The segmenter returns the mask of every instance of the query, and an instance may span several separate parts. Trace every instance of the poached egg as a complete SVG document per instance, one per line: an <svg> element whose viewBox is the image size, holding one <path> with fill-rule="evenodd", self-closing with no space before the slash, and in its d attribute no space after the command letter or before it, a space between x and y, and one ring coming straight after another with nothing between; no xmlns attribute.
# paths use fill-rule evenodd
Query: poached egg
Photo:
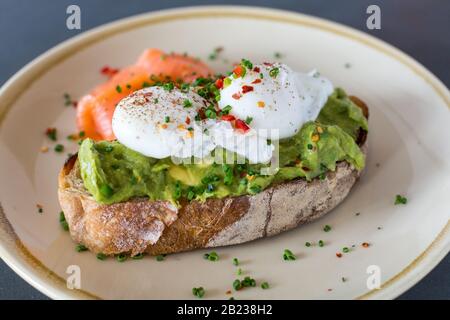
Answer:
<svg viewBox="0 0 450 320"><path fill-rule="evenodd" d="M147 156L160 159L168 157L174 157L180 159L194 157L202 159L207 158L217 146L236 153L254 163L268 162L272 156L273 146L267 145L266 139L259 137L253 129L244 134L235 130L230 122L213 119L196 120L199 110L209 105L209 102L193 91L183 92L175 88L169 91L159 86L154 86L137 91L122 100L116 107L112 121L113 132L121 143L131 149Z"/></svg>
<svg viewBox="0 0 450 320"><path fill-rule="evenodd" d="M287 65L279 63L256 64L252 69L246 69L244 76L238 77L232 75L224 79L224 86L220 94L219 107L223 108L228 105L232 106L232 114L241 119L252 118L251 127L265 135L264 130L278 130L280 139L291 137L297 133L304 123L316 119L320 111L333 91L333 86L329 80L320 76L317 72L313 71L307 74L294 72Z"/></svg>
<svg viewBox="0 0 450 320"><path fill-rule="evenodd" d="M120 101L115 110L112 121L112 129L119 142L131 149L147 156L160 159L172 156L183 158L193 156L201 158L205 157L214 147L210 138L204 134L201 125L194 120L198 110L209 103L193 91L183 92L177 89L169 91L160 86L154 86L139 90Z"/></svg>
<svg viewBox="0 0 450 320"><path fill-rule="evenodd" d="M307 74L294 72L287 65L276 63L274 64L262 64L246 69L244 76L231 75L223 80L217 111L227 108L234 121L225 120L219 116L214 119L199 119L199 111L209 106L211 102L203 98L192 90L186 92L175 88L168 90L160 86L149 87L137 91L120 101L115 110L112 122L112 129L119 142L131 149L147 156L160 159L168 157L185 158L195 157L202 159L210 156L212 151L218 147L236 153L240 156L248 159L250 163L265 163L271 160L275 147L266 140L274 140L273 129L277 140L292 137L300 130L303 124L316 118L333 90L331 82L314 71ZM240 130L237 125L237 121L246 122L246 130Z"/></svg>

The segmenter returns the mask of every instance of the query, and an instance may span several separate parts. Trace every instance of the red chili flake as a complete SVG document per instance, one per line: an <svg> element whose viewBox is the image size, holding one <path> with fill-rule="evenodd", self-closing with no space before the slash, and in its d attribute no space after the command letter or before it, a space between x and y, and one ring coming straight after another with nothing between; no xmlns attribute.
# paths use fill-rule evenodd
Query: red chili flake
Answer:
<svg viewBox="0 0 450 320"><path fill-rule="evenodd" d="M266 66L273 66L273 63L265 62L262 63Z"/></svg>
<svg viewBox="0 0 450 320"><path fill-rule="evenodd" d="M104 75L110 77L114 76L115 74L119 72L119 69L113 68L108 67L110 66L105 66L99 71Z"/></svg>
<svg viewBox="0 0 450 320"><path fill-rule="evenodd" d="M198 110L198 116L201 117L199 118L203 120L206 119L205 110L205 108L202 108Z"/></svg>
<svg viewBox="0 0 450 320"><path fill-rule="evenodd" d="M253 86L249 86L246 85L242 86L242 90L243 94L250 92L254 90Z"/></svg>
<svg viewBox="0 0 450 320"><path fill-rule="evenodd" d="M336 256L339 258L343 257L341 256L343 255L339 252L335 254L337 255Z"/></svg>
<svg viewBox="0 0 450 320"><path fill-rule="evenodd" d="M50 127L46 129L45 132L48 136L49 135L56 133L56 128L52 128Z"/></svg>
<svg viewBox="0 0 450 320"><path fill-rule="evenodd" d="M243 121L239 119L236 119L235 124L235 128L239 130L242 130L244 133L250 130L250 127Z"/></svg>
<svg viewBox="0 0 450 320"><path fill-rule="evenodd" d="M188 117L186 117L185 123L189 125L191 123L191 119Z"/></svg>
<svg viewBox="0 0 450 320"><path fill-rule="evenodd" d="M260 79L256 79L251 83L253 84L257 84L262 82L262 80Z"/></svg>
<svg viewBox="0 0 450 320"><path fill-rule="evenodd" d="M220 78L216 80L215 85L218 89L222 89L223 87L223 78Z"/></svg>
<svg viewBox="0 0 450 320"><path fill-rule="evenodd" d="M110 68L107 66L103 66L105 67L101 68L100 72L102 73L100 74L107 74L109 72Z"/></svg>
<svg viewBox="0 0 450 320"><path fill-rule="evenodd" d="M366 242L364 242L363 244L362 242L362 247L367 248L371 245L370 244Z"/></svg>
<svg viewBox="0 0 450 320"><path fill-rule="evenodd" d="M234 68L233 73L238 77L242 76L242 75L244 72L244 70L242 66L240 65L238 65Z"/></svg>
<svg viewBox="0 0 450 320"><path fill-rule="evenodd" d="M233 121L237 119L232 115L222 115L221 120L226 121Z"/></svg>
<svg viewBox="0 0 450 320"><path fill-rule="evenodd" d="M231 292L233 291L230 290L226 291L226 293L227 295L233 293Z"/></svg>
<svg viewBox="0 0 450 320"><path fill-rule="evenodd" d="M247 176L247 172L245 171L244 171L240 173L240 177L243 178Z"/></svg>
<svg viewBox="0 0 450 320"><path fill-rule="evenodd" d="M255 66L253 70L254 72L259 73L260 72L260 68Z"/></svg>
<svg viewBox="0 0 450 320"><path fill-rule="evenodd" d="M232 96L232 98L237 99L235 100L239 100L241 97L242 96L241 93L237 92L238 93L234 93Z"/></svg>
<svg viewBox="0 0 450 320"><path fill-rule="evenodd" d="M76 101L72 101L72 106L75 108L77 108L78 102Z"/></svg>

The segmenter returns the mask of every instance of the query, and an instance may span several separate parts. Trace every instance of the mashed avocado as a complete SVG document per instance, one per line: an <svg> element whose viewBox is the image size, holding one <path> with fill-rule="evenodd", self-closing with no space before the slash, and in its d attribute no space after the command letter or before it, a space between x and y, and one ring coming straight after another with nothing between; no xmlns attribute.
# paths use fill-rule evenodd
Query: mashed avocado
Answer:
<svg viewBox="0 0 450 320"><path fill-rule="evenodd" d="M99 203L109 204L125 201L133 197L147 197L152 200L168 200L176 204L182 198L189 201L194 199L202 201L210 197L220 197L250 194L256 194L272 184L299 178L311 179L322 176L328 170L334 171L338 161L347 161L360 171L365 165L364 156L355 141L360 128L367 130L369 125L360 108L353 104L342 89L337 89L329 98L315 122L305 123L299 132L293 137L279 141L279 170L273 175L260 175L261 168L269 166L262 164L220 164L212 162L206 162L199 164L173 164L170 158L162 159L149 158L128 148L116 141L107 141L95 142L89 138L82 142L78 155L82 178L86 188ZM216 149L215 153L224 151Z"/></svg>

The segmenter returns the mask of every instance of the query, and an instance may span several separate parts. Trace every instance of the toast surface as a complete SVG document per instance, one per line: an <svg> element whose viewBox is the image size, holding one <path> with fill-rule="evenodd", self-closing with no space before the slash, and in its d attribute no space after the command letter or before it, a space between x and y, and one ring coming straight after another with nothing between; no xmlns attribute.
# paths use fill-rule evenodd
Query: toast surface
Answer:
<svg viewBox="0 0 450 320"><path fill-rule="evenodd" d="M309 182L303 179L298 179L271 186L257 194L222 198L210 198L203 202L194 201L181 203L181 207L177 208L166 201L150 201L145 198L137 198L129 201L108 205L98 204L85 188L80 175L76 154L66 162L59 175L58 197L68 223L71 236L75 242L83 244L93 252L109 255L124 253L134 255L145 252L154 255L173 253L195 249L239 244L260 238L275 235L321 217L338 205L347 195L359 177L361 173L345 161L338 163L334 172L329 171L323 180L316 178ZM367 154L367 132L361 131L357 142L364 154ZM350 97L363 111L364 115L368 118L368 109L364 102L355 97Z"/></svg>

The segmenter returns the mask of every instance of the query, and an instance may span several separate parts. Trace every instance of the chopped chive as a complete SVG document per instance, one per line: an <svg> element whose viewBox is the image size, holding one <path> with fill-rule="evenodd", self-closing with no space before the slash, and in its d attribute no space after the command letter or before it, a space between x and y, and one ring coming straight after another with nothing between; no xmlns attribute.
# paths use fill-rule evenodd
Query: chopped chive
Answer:
<svg viewBox="0 0 450 320"><path fill-rule="evenodd" d="M233 288L237 291L241 289L242 289L243 286L242 285L240 280L238 279L237 279L233 281Z"/></svg>
<svg viewBox="0 0 450 320"><path fill-rule="evenodd" d="M249 70L253 69L253 65L252 62L246 59L242 59L241 61L241 65L248 69L251 69Z"/></svg>
<svg viewBox="0 0 450 320"><path fill-rule="evenodd" d="M170 121L170 117L169 116L165 116L165 123L169 123Z"/></svg>
<svg viewBox="0 0 450 320"><path fill-rule="evenodd" d="M184 108L188 108L192 107L192 102L190 100L186 99L183 101L183 104Z"/></svg>
<svg viewBox="0 0 450 320"><path fill-rule="evenodd" d="M102 253L98 253L96 256L98 260L102 260L102 261L106 259L107 257L106 255Z"/></svg>
<svg viewBox="0 0 450 320"><path fill-rule="evenodd" d="M173 192L173 196L175 199L179 199L181 196L182 195L181 182L177 180L175 184L175 187Z"/></svg>
<svg viewBox="0 0 450 320"><path fill-rule="evenodd" d="M156 258L156 260L160 262L164 260L165 260L166 254L160 254L162 255L157 255Z"/></svg>
<svg viewBox="0 0 450 320"><path fill-rule="evenodd" d="M285 249L283 255L283 260L287 261L291 261L296 260L296 256L288 249Z"/></svg>
<svg viewBox="0 0 450 320"><path fill-rule="evenodd" d="M123 262L127 260L127 255L123 253L121 253L116 256L116 260L119 262Z"/></svg>
<svg viewBox="0 0 450 320"><path fill-rule="evenodd" d="M116 91L119 93L123 92L122 91L122 89L120 85L117 85L116 87Z"/></svg>
<svg viewBox="0 0 450 320"><path fill-rule="evenodd" d="M223 109L222 107L221 113L224 115L228 115L232 108L230 105L225 106Z"/></svg>
<svg viewBox="0 0 450 320"><path fill-rule="evenodd" d="M331 230L331 226L329 225L325 225L323 229L323 231L328 232Z"/></svg>
<svg viewBox="0 0 450 320"><path fill-rule="evenodd" d="M323 240L319 240L318 245L319 243L319 247L323 247L324 245L324 241Z"/></svg>
<svg viewBox="0 0 450 320"><path fill-rule="evenodd" d="M305 245L306 247L310 247L311 245L311 243L310 242L306 242Z"/></svg>
<svg viewBox="0 0 450 320"><path fill-rule="evenodd" d="M251 121L252 123L253 118L251 117L247 117L245 121L246 123L246 124L250 125Z"/></svg>
<svg viewBox="0 0 450 320"><path fill-rule="evenodd" d="M261 284L261 288L264 289L269 289L269 285L268 282L264 282Z"/></svg>
<svg viewBox="0 0 450 320"><path fill-rule="evenodd" d="M214 251L210 252L212 253L206 253L203 255L204 259L215 262L215 261L219 260L219 255Z"/></svg>
<svg viewBox="0 0 450 320"><path fill-rule="evenodd" d="M239 264L239 260L237 258L233 258L233 265L238 266Z"/></svg>
<svg viewBox="0 0 450 320"><path fill-rule="evenodd" d="M157 99L159 98L155 98L154 101L155 104L157 104L159 100Z"/></svg>
<svg viewBox="0 0 450 320"><path fill-rule="evenodd" d="M192 189L188 191L187 195L187 199L190 201L194 199L196 195L194 189L193 191Z"/></svg>
<svg viewBox="0 0 450 320"><path fill-rule="evenodd" d="M347 253L351 250L347 247L345 247L342 249L343 253Z"/></svg>
<svg viewBox="0 0 450 320"><path fill-rule="evenodd" d="M245 287L254 287L256 286L256 282L255 279L251 278L247 276L247 277L243 278L245 279L241 281L242 286Z"/></svg>
<svg viewBox="0 0 450 320"><path fill-rule="evenodd" d="M401 195L396 195L395 201L394 203L395 205L402 204L407 204L408 199L405 197Z"/></svg>
<svg viewBox="0 0 450 320"><path fill-rule="evenodd" d="M278 67L274 67L276 68L272 68L269 72L269 74L272 78L276 78L278 76L279 72L279 68Z"/></svg>
<svg viewBox="0 0 450 320"><path fill-rule="evenodd" d="M202 298L205 294L205 289L202 287L194 288L196 287L192 288L192 291L193 295L199 298Z"/></svg>
<svg viewBox="0 0 450 320"><path fill-rule="evenodd" d="M63 96L65 101L64 102L65 106L69 106L72 105L72 101L70 95L68 93L64 93Z"/></svg>
<svg viewBox="0 0 450 320"><path fill-rule="evenodd" d="M62 144L58 144L54 147L54 151L60 153L64 151L64 146Z"/></svg>
<svg viewBox="0 0 450 320"><path fill-rule="evenodd" d="M69 231L69 226L67 222L65 221L64 221L60 223L62 227L65 231Z"/></svg>
<svg viewBox="0 0 450 320"><path fill-rule="evenodd" d="M144 253L140 253L131 257L133 258L131 259L138 260L143 259L143 258L145 254Z"/></svg>
<svg viewBox="0 0 450 320"><path fill-rule="evenodd" d="M165 83L163 86L164 90L168 91L172 91L174 88L174 84L171 82L167 82L169 83Z"/></svg>
<svg viewBox="0 0 450 320"><path fill-rule="evenodd" d="M188 83L183 83L180 87L180 89L181 91L186 93L187 92L189 91L190 84Z"/></svg>
<svg viewBox="0 0 450 320"><path fill-rule="evenodd" d="M217 115L215 110L211 108L209 108L205 110L205 116L210 119L215 119Z"/></svg>
<svg viewBox="0 0 450 320"><path fill-rule="evenodd" d="M88 249L87 247L81 244L78 244L75 248L76 251L79 252L87 251Z"/></svg>
<svg viewBox="0 0 450 320"><path fill-rule="evenodd" d="M241 268L238 268L237 272L235 273L238 275L242 275L242 271L243 272Z"/></svg>
<svg viewBox="0 0 450 320"><path fill-rule="evenodd" d="M63 211L60 212L59 221L61 226L65 231L69 231L69 226L65 218L64 213Z"/></svg>

